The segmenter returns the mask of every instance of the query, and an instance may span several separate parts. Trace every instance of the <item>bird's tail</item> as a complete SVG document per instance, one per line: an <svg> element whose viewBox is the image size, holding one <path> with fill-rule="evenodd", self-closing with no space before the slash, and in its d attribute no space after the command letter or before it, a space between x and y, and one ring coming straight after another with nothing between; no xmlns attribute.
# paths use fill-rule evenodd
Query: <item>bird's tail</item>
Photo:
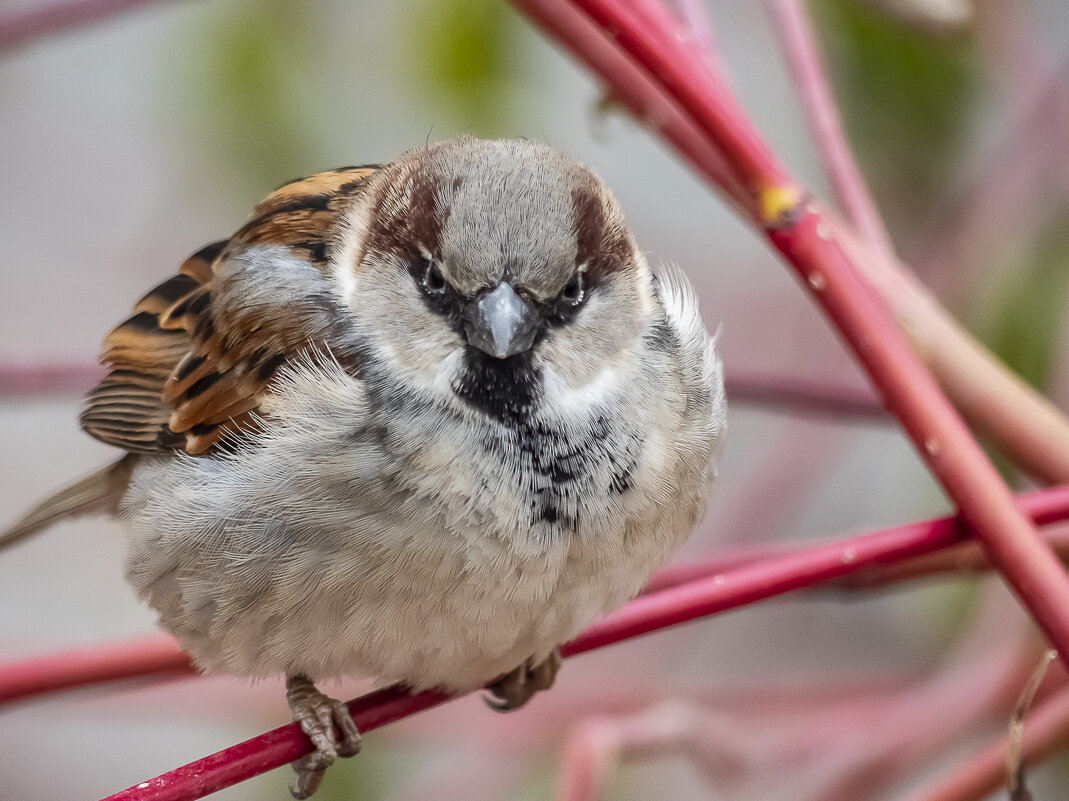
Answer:
<svg viewBox="0 0 1069 801"><path fill-rule="evenodd" d="M91 474L40 502L9 527L0 532L0 550L44 529L54 523L66 518L89 513L114 511L129 482L132 471L138 457L132 454L128 454L116 462Z"/></svg>

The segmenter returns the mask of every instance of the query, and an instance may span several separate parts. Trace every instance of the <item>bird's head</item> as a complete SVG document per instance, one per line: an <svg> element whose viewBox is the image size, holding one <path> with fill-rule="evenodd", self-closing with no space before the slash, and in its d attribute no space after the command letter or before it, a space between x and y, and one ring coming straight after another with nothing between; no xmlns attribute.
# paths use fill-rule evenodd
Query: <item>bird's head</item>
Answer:
<svg viewBox="0 0 1069 801"><path fill-rule="evenodd" d="M505 416L539 401L548 380L560 389L578 390L631 361L654 305L649 271L629 232L614 197L593 173L548 147L521 141L491 141L463 138L411 151L382 169L345 215L335 256L334 273L343 296L374 355L411 384L430 391L449 392L493 415Z"/></svg>

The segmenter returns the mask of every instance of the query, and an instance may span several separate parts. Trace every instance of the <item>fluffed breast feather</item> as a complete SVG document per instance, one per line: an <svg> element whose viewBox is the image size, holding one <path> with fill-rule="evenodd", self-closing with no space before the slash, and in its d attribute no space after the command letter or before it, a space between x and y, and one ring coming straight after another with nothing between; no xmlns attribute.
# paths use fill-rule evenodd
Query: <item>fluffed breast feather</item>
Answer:
<svg viewBox="0 0 1069 801"><path fill-rule="evenodd" d="M657 292L665 308L666 316L674 322L673 329L682 340L679 355L683 361L681 367L695 391L687 394L688 408L684 417L693 417L697 411L689 408L699 397L710 405L706 413L714 447L709 464L709 480L715 481L718 455L724 440L727 403L723 384L722 365L715 349L718 334L709 336L701 317L698 297L691 283L675 264L659 264L653 273L657 282ZM698 363L687 363L696 357ZM711 397L706 397L710 389L713 393Z"/></svg>
<svg viewBox="0 0 1069 801"><path fill-rule="evenodd" d="M325 271L341 211L361 192L379 165L335 169L283 185L256 207L252 219L230 239L216 242L198 251L181 265L177 274L160 284L138 301L131 316L105 338L102 359L110 372L88 396L80 421L84 430L101 441L138 454L185 452L197 455L213 449L224 435L251 430L268 384L283 365L307 349L329 347L328 331L334 326L332 296L325 287L306 291L310 281L302 272ZM237 270L291 270L295 276L293 291L259 304L246 298L241 304L221 303ZM287 283L276 274L263 282L274 290ZM256 288L257 281L242 280L242 289Z"/></svg>

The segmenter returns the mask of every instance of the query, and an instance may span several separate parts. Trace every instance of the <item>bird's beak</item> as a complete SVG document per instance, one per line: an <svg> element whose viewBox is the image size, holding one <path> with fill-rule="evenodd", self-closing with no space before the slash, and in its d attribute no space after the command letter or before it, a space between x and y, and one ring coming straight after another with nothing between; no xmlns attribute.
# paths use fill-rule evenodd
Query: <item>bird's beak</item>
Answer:
<svg viewBox="0 0 1069 801"><path fill-rule="evenodd" d="M533 345L540 321L538 313L529 304L519 297L508 283L503 282L492 291L468 305L464 315L464 330L469 344L495 358L502 359L528 350Z"/></svg>

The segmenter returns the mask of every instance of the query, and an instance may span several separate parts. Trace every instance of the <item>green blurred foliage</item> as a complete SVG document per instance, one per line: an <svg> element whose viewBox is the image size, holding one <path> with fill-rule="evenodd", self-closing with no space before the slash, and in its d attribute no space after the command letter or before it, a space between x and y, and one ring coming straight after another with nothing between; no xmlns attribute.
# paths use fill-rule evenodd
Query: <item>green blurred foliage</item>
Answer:
<svg viewBox="0 0 1069 801"><path fill-rule="evenodd" d="M210 21L185 41L197 43L182 55L190 60L189 68L178 72L189 83L181 89L202 119L204 144L236 185L246 184L256 194L307 172L320 143L313 118L304 112L309 101L307 88L315 85L317 47L309 7L316 4L274 0L244 0L219 5Z"/></svg>
<svg viewBox="0 0 1069 801"><path fill-rule="evenodd" d="M897 242L907 246L931 218L936 206L947 199L946 185L956 171L982 78L974 45L967 37L948 39L890 17L874 7L852 0L813 0L812 5L817 29L821 32L828 65L849 136L878 203Z"/></svg>
<svg viewBox="0 0 1069 801"><path fill-rule="evenodd" d="M1047 226L999 271L995 292L985 300L991 307L977 312L987 319L980 323L980 337L995 353L1032 385L1040 389L1046 385L1059 343L1066 309L1069 304L1069 228L1065 224L1069 216L1069 208L1052 214Z"/></svg>
<svg viewBox="0 0 1069 801"><path fill-rule="evenodd" d="M338 87L339 79L324 73L333 54L323 51L336 39L326 34L338 10L330 0L231 0L215 6L206 23L181 40L194 43L180 52L182 84L176 89L200 124L203 146L214 155L229 184L246 187L251 194L262 193L284 181L325 166L320 157L326 143L318 128L332 117L324 104ZM374 57L388 58L396 82L381 88L389 106L375 111L390 113L407 107L438 123L431 134L436 139L460 132L486 136L516 135L515 110L523 108L520 68L524 52L520 26L525 24L503 0L410 0L395 7L396 28ZM360 54L348 54L341 60L358 70Z"/></svg>
<svg viewBox="0 0 1069 801"><path fill-rule="evenodd" d="M413 773L411 763L413 748L391 742L386 738L376 738L375 747L368 747L352 758L338 759L326 772L321 785L315 794L316 801L367 801L396 796L399 783L398 778Z"/></svg>
<svg viewBox="0 0 1069 801"><path fill-rule="evenodd" d="M1042 392L1046 388L1059 347L1069 299L1069 207L1060 206L1050 210L1045 222L1021 232L1019 246L985 273L994 277L984 286L977 287L962 317L975 335L1004 362L1027 382ZM982 438L985 449L1002 476L1015 487L1021 485L1023 474L987 438Z"/></svg>
<svg viewBox="0 0 1069 801"><path fill-rule="evenodd" d="M399 52L406 55L401 67L415 93L439 115L445 115L449 124L459 130L476 135L490 137L514 134L510 129L518 108L522 108L521 69L524 54L518 29L523 22L509 5L501 0L439 0L435 2L412 2L400 15Z"/></svg>

